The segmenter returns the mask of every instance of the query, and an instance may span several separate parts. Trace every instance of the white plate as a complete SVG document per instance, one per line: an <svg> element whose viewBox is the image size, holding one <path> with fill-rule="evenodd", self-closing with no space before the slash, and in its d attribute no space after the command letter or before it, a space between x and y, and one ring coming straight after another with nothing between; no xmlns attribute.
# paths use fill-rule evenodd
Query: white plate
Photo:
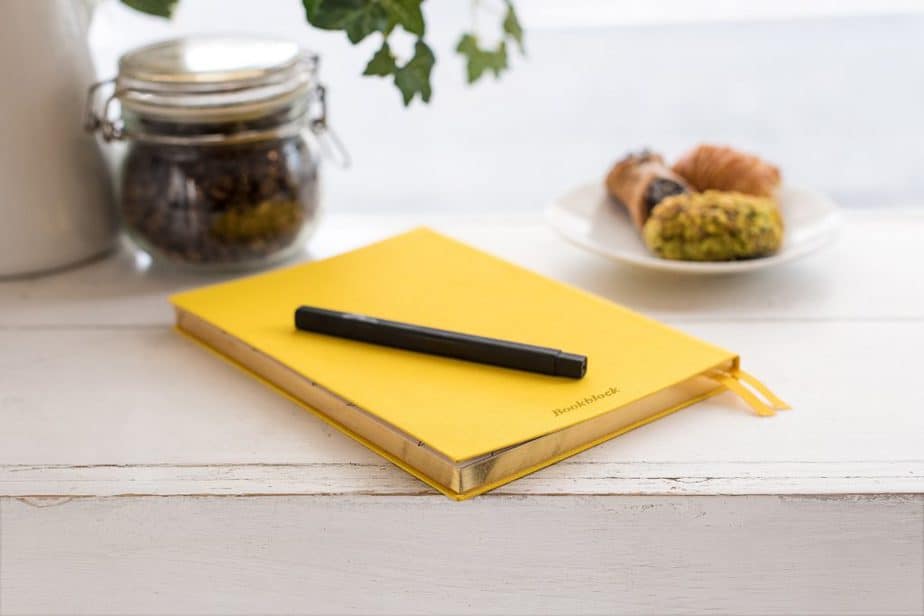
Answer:
<svg viewBox="0 0 924 616"><path fill-rule="evenodd" d="M637 266L660 270L696 274L717 274L750 271L786 262L807 255L835 239L840 223L840 216L836 205L825 195L806 189L789 186L780 187L777 197L785 223L783 243L779 251L772 256L746 260L719 262L699 262L662 259L649 252L623 207L608 197L600 181L577 187L552 202L546 209L546 220L563 236L579 246L614 260Z"/></svg>

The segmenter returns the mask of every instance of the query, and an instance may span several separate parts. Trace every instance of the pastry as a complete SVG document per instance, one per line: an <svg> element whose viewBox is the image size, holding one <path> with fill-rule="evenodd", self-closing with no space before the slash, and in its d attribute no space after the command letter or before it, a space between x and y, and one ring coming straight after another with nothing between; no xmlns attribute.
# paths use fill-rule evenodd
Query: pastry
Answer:
<svg viewBox="0 0 924 616"><path fill-rule="evenodd" d="M763 197L771 197L780 183L780 173L778 168L753 155L742 152L729 147L704 144L698 146L685 154L673 165L673 171L682 177L697 191L713 190L732 191Z"/></svg>
<svg viewBox="0 0 924 616"><path fill-rule="evenodd" d="M687 193L666 198L654 208L643 229L643 239L648 248L660 257L677 260L708 261L724 261L753 258L773 254L781 244L783 227L780 213L773 199L732 192L710 191L700 193Z"/></svg>
<svg viewBox="0 0 924 616"><path fill-rule="evenodd" d="M609 195L620 202L625 206L637 228L641 229L654 206L667 196L688 192L690 188L684 180L669 169L660 155L645 150L641 152L629 155L614 165L606 178L605 184Z"/></svg>

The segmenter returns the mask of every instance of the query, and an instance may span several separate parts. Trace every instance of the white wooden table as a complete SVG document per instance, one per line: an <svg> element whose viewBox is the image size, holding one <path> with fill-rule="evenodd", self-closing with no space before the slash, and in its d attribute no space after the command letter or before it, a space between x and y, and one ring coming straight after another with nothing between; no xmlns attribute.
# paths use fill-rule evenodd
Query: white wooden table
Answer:
<svg viewBox="0 0 924 616"><path fill-rule="evenodd" d="M920 614L924 609L924 389L920 386L924 336L924 214L887 209L880 213L850 211L840 243L825 252L775 270L739 277L683 278L624 269L565 244L535 216L425 217L357 215L328 218L311 246L312 257L328 256L423 222L521 264L595 292L741 353L747 369L760 376L796 408L770 419L757 418L727 393L466 503L451 502L171 331L168 293L206 282L204 277L140 270L127 254L46 278L0 283L0 614L114 613L553 613Z"/></svg>

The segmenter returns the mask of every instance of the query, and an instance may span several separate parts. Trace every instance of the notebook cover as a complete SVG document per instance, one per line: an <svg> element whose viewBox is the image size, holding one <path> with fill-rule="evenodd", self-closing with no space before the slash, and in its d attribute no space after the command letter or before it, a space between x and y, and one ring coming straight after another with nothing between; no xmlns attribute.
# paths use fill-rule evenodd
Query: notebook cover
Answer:
<svg viewBox="0 0 924 616"><path fill-rule="evenodd" d="M423 227L335 257L181 293L171 298L175 306L194 314L416 438L455 461L466 460L547 434L604 413L736 359L733 353L704 342L593 295L523 269ZM294 330L294 308L304 304L550 347L588 355L588 372L582 380L551 377L388 348Z"/></svg>

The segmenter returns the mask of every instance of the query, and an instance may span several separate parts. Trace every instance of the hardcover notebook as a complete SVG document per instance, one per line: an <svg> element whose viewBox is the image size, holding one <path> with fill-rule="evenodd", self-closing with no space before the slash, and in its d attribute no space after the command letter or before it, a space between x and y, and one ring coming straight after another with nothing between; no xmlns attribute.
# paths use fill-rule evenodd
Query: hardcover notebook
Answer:
<svg viewBox="0 0 924 616"><path fill-rule="evenodd" d="M170 299L176 308L177 328L242 367L353 438L452 498L464 499L489 490L725 390L732 389L759 414L769 415L786 405L753 378L740 370L738 355L682 333L601 298L526 270L427 229L418 229L345 254L178 294ZM588 356L587 376L579 380L541 375L396 349L295 330L292 316L299 305L308 305L565 350Z"/></svg>

